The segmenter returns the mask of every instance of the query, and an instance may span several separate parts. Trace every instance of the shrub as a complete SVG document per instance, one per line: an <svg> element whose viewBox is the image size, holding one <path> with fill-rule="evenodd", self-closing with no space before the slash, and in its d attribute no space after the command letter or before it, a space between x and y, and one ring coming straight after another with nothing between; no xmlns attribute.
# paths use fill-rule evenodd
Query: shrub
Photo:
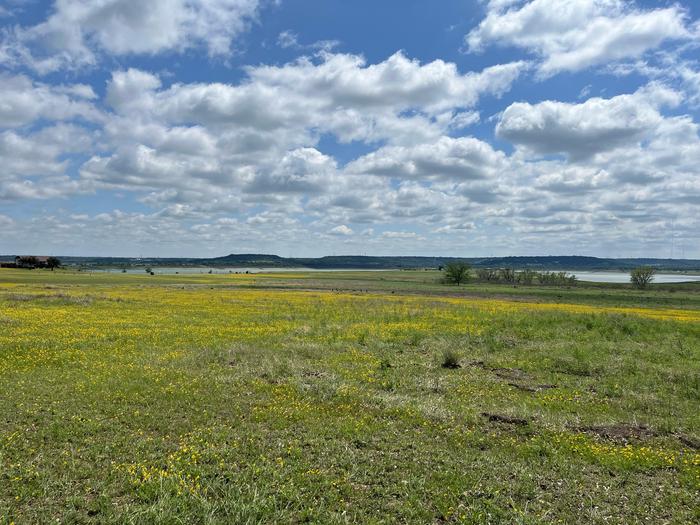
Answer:
<svg viewBox="0 0 700 525"><path fill-rule="evenodd" d="M48 258L46 262L47 267L53 271L55 268L59 268L61 265L61 261L57 258L52 256Z"/></svg>
<svg viewBox="0 0 700 525"><path fill-rule="evenodd" d="M538 273L532 270L527 269L522 271L517 274L517 281L525 285L532 285Z"/></svg>
<svg viewBox="0 0 700 525"><path fill-rule="evenodd" d="M456 369L462 367L459 363L460 359L460 355L456 351L451 349L443 350L442 361L441 367L451 369Z"/></svg>
<svg viewBox="0 0 700 525"><path fill-rule="evenodd" d="M512 284L516 282L516 271L510 268L504 268L500 270L500 275L502 280L507 283L511 283Z"/></svg>
<svg viewBox="0 0 700 525"><path fill-rule="evenodd" d="M19 261L20 265L21 265L27 268L34 268L38 265L38 261L36 257L32 256L21 256Z"/></svg>
<svg viewBox="0 0 700 525"><path fill-rule="evenodd" d="M576 275L567 276L566 272L540 272L538 275L538 279L541 285L575 285L577 281Z"/></svg>
<svg viewBox="0 0 700 525"><path fill-rule="evenodd" d="M489 282L498 281L498 271L493 269L486 268L482 268L477 270L477 276L480 280Z"/></svg>
<svg viewBox="0 0 700 525"><path fill-rule="evenodd" d="M648 266L642 266L632 270L630 274L630 281L636 288L641 289L645 289L649 283L653 281L656 270L655 268Z"/></svg>
<svg viewBox="0 0 700 525"><path fill-rule="evenodd" d="M445 266L444 275L444 282L458 285L469 280L470 274L470 265L464 262L450 262Z"/></svg>

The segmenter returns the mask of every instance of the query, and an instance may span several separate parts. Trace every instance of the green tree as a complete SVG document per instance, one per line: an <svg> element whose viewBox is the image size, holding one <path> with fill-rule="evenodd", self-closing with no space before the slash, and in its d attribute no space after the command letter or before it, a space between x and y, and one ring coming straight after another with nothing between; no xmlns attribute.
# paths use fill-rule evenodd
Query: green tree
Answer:
<svg viewBox="0 0 700 525"><path fill-rule="evenodd" d="M61 265L61 261L56 257L50 256L52 257L48 257L46 263L47 267L54 271L55 268L59 268Z"/></svg>
<svg viewBox="0 0 700 525"><path fill-rule="evenodd" d="M516 278L518 282L527 285L532 285L538 273L529 269L525 269L517 274Z"/></svg>
<svg viewBox="0 0 700 525"><path fill-rule="evenodd" d="M494 269L486 268L481 268L476 270L478 278L483 281L491 282L498 281L498 271Z"/></svg>
<svg viewBox="0 0 700 525"><path fill-rule="evenodd" d="M458 261L447 263L444 270L444 281L447 283L459 285L464 282L468 282L470 275L470 265L464 262Z"/></svg>
<svg viewBox="0 0 700 525"><path fill-rule="evenodd" d="M507 283L514 284L516 281L516 273L514 269L510 268L501 268L500 273L501 279Z"/></svg>
<svg viewBox="0 0 700 525"><path fill-rule="evenodd" d="M656 270L655 268L648 266L641 266L632 270L630 274L630 281L636 288L641 289L645 289L649 283L653 281Z"/></svg>
<svg viewBox="0 0 700 525"><path fill-rule="evenodd" d="M19 265L24 267L27 268L34 268L37 266L38 262L37 258L33 256L21 256L19 259Z"/></svg>

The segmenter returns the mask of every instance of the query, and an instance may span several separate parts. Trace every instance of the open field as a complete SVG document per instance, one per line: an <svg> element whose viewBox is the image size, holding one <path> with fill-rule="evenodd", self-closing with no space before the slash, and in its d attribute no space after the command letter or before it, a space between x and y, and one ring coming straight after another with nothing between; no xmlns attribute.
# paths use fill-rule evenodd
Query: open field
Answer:
<svg viewBox="0 0 700 525"><path fill-rule="evenodd" d="M459 288L437 284L436 272L362 272L160 276L0 270L0 524L43 523L562 523L691 523L700 521L700 283L656 286L643 293L621 285L583 285L572 288L469 284ZM459 369L440 366L448 352L457 353Z"/></svg>

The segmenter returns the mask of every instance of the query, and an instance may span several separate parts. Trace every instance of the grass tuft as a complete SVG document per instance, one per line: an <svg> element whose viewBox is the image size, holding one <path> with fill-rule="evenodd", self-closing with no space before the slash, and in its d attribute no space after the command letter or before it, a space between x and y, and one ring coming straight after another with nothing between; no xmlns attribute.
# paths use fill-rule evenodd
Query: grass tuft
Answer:
<svg viewBox="0 0 700 525"><path fill-rule="evenodd" d="M445 349L442 354L442 358L441 367L448 369L457 369L461 368L460 361L461 357L459 353L452 349Z"/></svg>

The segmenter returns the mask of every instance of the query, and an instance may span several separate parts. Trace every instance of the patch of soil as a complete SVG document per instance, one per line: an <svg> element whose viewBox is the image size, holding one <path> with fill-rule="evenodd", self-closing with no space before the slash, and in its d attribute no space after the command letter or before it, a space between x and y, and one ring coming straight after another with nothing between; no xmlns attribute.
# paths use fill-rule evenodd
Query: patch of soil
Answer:
<svg viewBox="0 0 700 525"><path fill-rule="evenodd" d="M544 390L557 388L557 385L546 384L536 385L521 384L513 382L509 382L508 385L523 391L534 393Z"/></svg>
<svg viewBox="0 0 700 525"><path fill-rule="evenodd" d="M658 436L657 432L645 425L634 425L622 423L618 423L613 425L575 427L574 430L585 433L594 434L604 439L626 442L633 439L638 440L651 437Z"/></svg>
<svg viewBox="0 0 700 525"><path fill-rule="evenodd" d="M327 374L324 374L323 372L315 370L310 370L306 369L301 372L302 377L312 377L317 378L322 377Z"/></svg>
<svg viewBox="0 0 700 525"><path fill-rule="evenodd" d="M523 380L528 378L526 372L521 369L517 368L491 368L490 370L497 376L503 379L512 380Z"/></svg>
<svg viewBox="0 0 700 525"><path fill-rule="evenodd" d="M674 434L680 442L688 447L696 450L700 450L700 441L694 439L684 435L680 434Z"/></svg>
<svg viewBox="0 0 700 525"><path fill-rule="evenodd" d="M505 415L498 414L492 413L484 412L480 414L491 422L504 423L514 425L518 425L523 426L528 424L528 420L521 418L513 417Z"/></svg>
<svg viewBox="0 0 700 525"><path fill-rule="evenodd" d="M551 384L532 384L528 382L532 380L531 376L526 372L519 368L495 367L487 366L484 361L470 361L469 366L483 369L491 372L501 379L508 381L508 385L523 391L534 393L544 390L557 388L557 385Z"/></svg>
<svg viewBox="0 0 700 525"><path fill-rule="evenodd" d="M457 369L461 368L461 365L459 363L455 363L449 362L451 363L444 363L440 366L442 366L442 368L451 369Z"/></svg>
<svg viewBox="0 0 700 525"><path fill-rule="evenodd" d="M672 436L678 439L684 445L695 450L700 450L700 441L680 433L660 432L653 429L645 425L634 425L619 423L614 425L604 426L594 426L574 427L572 430L596 435L604 439L619 442L626 443L632 440L641 440L648 438L662 436Z"/></svg>
<svg viewBox="0 0 700 525"><path fill-rule="evenodd" d="M496 367L487 366L483 361L471 361L468 366L479 368L493 372L497 376L503 379L520 380L529 378L527 374L524 370L518 368Z"/></svg>

